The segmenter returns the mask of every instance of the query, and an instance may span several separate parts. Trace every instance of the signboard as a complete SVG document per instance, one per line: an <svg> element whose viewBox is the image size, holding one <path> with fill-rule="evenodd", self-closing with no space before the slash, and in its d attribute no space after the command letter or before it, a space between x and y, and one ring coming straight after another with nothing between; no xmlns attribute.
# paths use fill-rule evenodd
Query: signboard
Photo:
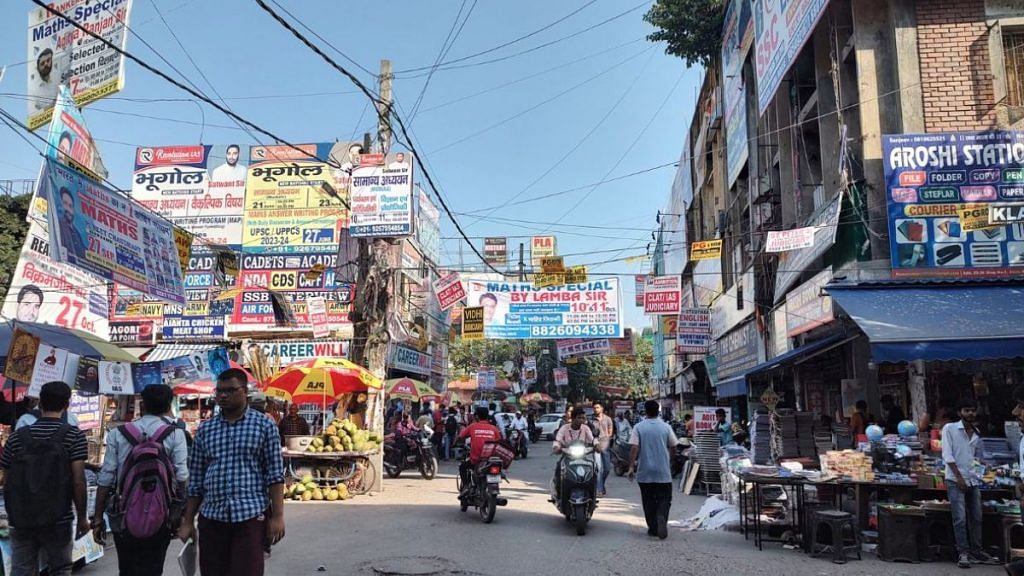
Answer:
<svg viewBox="0 0 1024 576"><path fill-rule="evenodd" d="M185 306L167 305L155 319L160 321L162 337L166 339L225 338L225 318L223 313L215 309L215 304L231 304L231 301L221 302L214 300L218 290L213 270L216 265L216 256L211 253L199 253L189 257L185 277L185 293L187 302ZM224 279L228 285L234 285L235 278L228 276ZM148 304L142 303L139 307L144 312ZM119 299L115 308L121 308Z"/></svg>
<svg viewBox="0 0 1024 576"><path fill-rule="evenodd" d="M635 285L635 305L641 308L644 304L644 293L646 282L646 275L634 275Z"/></svg>
<svg viewBox="0 0 1024 576"><path fill-rule="evenodd" d="M150 147L137 147L132 185L132 195L139 203L192 233L197 248L210 243L226 245L237 250L243 241L243 217L249 148L231 144L225 146L195 145Z"/></svg>
<svg viewBox="0 0 1024 576"><path fill-rule="evenodd" d="M378 155L364 155L360 157L360 164L352 168L350 200L351 212L350 233L352 237L386 237L407 236L413 234L413 207L412 195L413 173L411 158L403 151L382 158ZM372 157L381 158L376 162L367 162Z"/></svg>
<svg viewBox="0 0 1024 576"><path fill-rule="evenodd" d="M939 277L958 278L1005 277L1024 273L1024 226L1017 224L1010 225L988 224L989 206L994 203L1024 199L1024 130L890 135L883 136L883 161L888 193L890 250L894 277ZM961 219L964 209L969 218Z"/></svg>
<svg viewBox="0 0 1024 576"><path fill-rule="evenodd" d="M682 280L680 275L673 275L669 276L647 276L644 292L644 314L679 314L681 306L681 300Z"/></svg>
<svg viewBox="0 0 1024 576"><path fill-rule="evenodd" d="M622 337L621 305L618 279L613 278L593 282L537 289L532 283L467 280L468 302L483 307L486 338L491 339L555 339L571 337L594 338Z"/></svg>
<svg viewBox="0 0 1024 576"><path fill-rule="evenodd" d="M724 380L743 373L757 365L759 361L760 340L755 322L749 321L730 332L718 340L717 367L719 380Z"/></svg>
<svg viewBox="0 0 1024 576"><path fill-rule="evenodd" d="M558 340L556 343L559 359L563 359L574 357L609 354L611 351L611 346L608 339L569 339L565 340Z"/></svg>
<svg viewBox="0 0 1024 576"><path fill-rule="evenodd" d="M86 396L79 394L77 390L72 390L71 400L68 409L68 413L75 416L78 422L78 428L83 431L91 430L99 428L101 421L101 397L97 395Z"/></svg>
<svg viewBox="0 0 1024 576"><path fill-rule="evenodd" d="M36 355L32 376L29 382L29 388L26 395L37 399L44 384L53 381L65 381L65 370L69 357L69 352L42 342ZM75 367L77 371L77 361Z"/></svg>
<svg viewBox="0 0 1024 576"><path fill-rule="evenodd" d="M326 303L323 296L315 296L307 300L307 312L312 328L314 338L323 338L329 336L331 332L328 317Z"/></svg>
<svg viewBox="0 0 1024 576"><path fill-rule="evenodd" d="M541 258L541 268L544 273L555 273L564 272L565 270L563 257L559 256L550 256Z"/></svg>
<svg viewBox="0 0 1024 576"><path fill-rule="evenodd" d="M709 308L687 308L680 311L678 318L676 346L676 353L696 353L701 354L706 353L710 342L711 316Z"/></svg>
<svg viewBox="0 0 1024 576"><path fill-rule="evenodd" d="M780 303L789 287L796 283L803 272L811 263L831 248L835 241L843 200L844 192L840 191L831 201L820 208L809 220L806 226L819 229L814 235L814 243L809 247L790 251L781 254L776 275L775 296L775 303Z"/></svg>
<svg viewBox="0 0 1024 576"><path fill-rule="evenodd" d="M531 238L531 259L533 268L539 268L543 258L556 255L556 236L535 236Z"/></svg>
<svg viewBox="0 0 1024 576"><path fill-rule="evenodd" d="M661 335L664 340L675 340L677 337L679 319L677 315L664 315L659 317L660 323L660 331Z"/></svg>
<svg viewBox="0 0 1024 576"><path fill-rule="evenodd" d="M533 275L534 278L533 283L536 288L543 288L555 286L563 286L567 284L577 284L587 282L588 276L587 268L584 264L570 267L564 271L547 272L537 273ZM562 257L554 257L560 260ZM550 257L545 260L550 260Z"/></svg>
<svg viewBox="0 0 1024 576"><path fill-rule="evenodd" d="M484 243L483 250L485 262L496 267L505 266L507 262L507 239L500 237L489 237L484 239Z"/></svg>
<svg viewBox="0 0 1024 576"><path fill-rule="evenodd" d="M49 258L49 235L44 227L33 221L30 225L24 246L10 282L10 286L0 312L4 318L30 322L37 322L85 331L103 339L109 338L108 319L108 296L105 282L93 275L72 266L58 263Z"/></svg>
<svg viewBox="0 0 1024 576"><path fill-rule="evenodd" d="M484 307L479 306L477 307L467 307L463 309L462 318L462 338L466 340L478 340L484 338L485 328L485 314Z"/></svg>
<svg viewBox="0 0 1024 576"><path fill-rule="evenodd" d="M759 107L759 113L763 115L779 87L782 79L793 63L801 48L810 36L815 26L828 5L828 0L789 0L785 2L777 0L752 0L752 7L755 18L756 58L756 67Z"/></svg>
<svg viewBox="0 0 1024 576"><path fill-rule="evenodd" d="M556 387L563 387L568 386L568 372L567 368L553 368L553 376L555 383Z"/></svg>
<svg viewBox="0 0 1024 576"><path fill-rule="evenodd" d="M523 372L522 379L524 384L528 386L537 382L537 361L535 357L523 357Z"/></svg>
<svg viewBox="0 0 1024 576"><path fill-rule="evenodd" d="M99 378L99 393L109 395L131 395L135 394L132 376L131 364L122 362L110 362L101 360L98 362Z"/></svg>
<svg viewBox="0 0 1024 576"><path fill-rule="evenodd" d="M78 267L108 281L113 281L172 303L185 304L182 274L175 244L172 225L138 204L72 170L47 159L40 183L40 195L47 199L51 259Z"/></svg>
<svg viewBox="0 0 1024 576"><path fill-rule="evenodd" d="M124 83L124 57L101 41L85 34L44 8L33 8L28 12L27 75L28 115L26 124L33 130L50 121L60 83L69 86L78 105L82 106L120 91ZM131 0L108 0L100 3L87 0L66 0L50 6L122 50L126 47Z"/></svg>
<svg viewBox="0 0 1024 576"><path fill-rule="evenodd" d="M813 246L816 229L815 227L805 227L795 229L779 231L772 230L767 232L766 244L765 251L771 253L777 253L806 248Z"/></svg>
<svg viewBox="0 0 1024 576"><path fill-rule="evenodd" d="M823 289L832 279L832 270L825 270L789 292L786 297L786 337L793 337L833 321L834 317L832 298L824 293Z"/></svg>
<svg viewBox="0 0 1024 576"><path fill-rule="evenodd" d="M410 348L398 345L392 345L390 350L389 365L393 369L425 375L429 375L431 370L431 356Z"/></svg>
<svg viewBox="0 0 1024 576"><path fill-rule="evenodd" d="M156 333L154 322L150 321L116 321L110 323L110 342L124 346L150 346L155 345L156 339Z"/></svg>
<svg viewBox="0 0 1024 576"><path fill-rule="evenodd" d="M358 165L361 149L361 144L337 142L297 145L301 152L287 145L252 146L249 151L249 165L247 173L242 242L247 253L296 253L338 251L342 229L348 230L348 213L340 199L349 188L351 170ZM336 161L341 168L333 168L327 162L328 158Z"/></svg>
<svg viewBox="0 0 1024 576"><path fill-rule="evenodd" d="M722 408L714 406L694 406L694 429L695 433L713 431L718 420L716 414L717 410L722 409L725 411L725 416L726 422L731 422L731 408L727 407Z"/></svg>
<svg viewBox="0 0 1024 576"><path fill-rule="evenodd" d="M292 363L317 358L347 358L350 344L349 340L301 340L299 341L271 341L253 342L248 345L250 363L253 356L251 351L257 349L261 350L269 365L278 365L285 366Z"/></svg>
<svg viewBox="0 0 1024 576"><path fill-rule="evenodd" d="M459 273L453 271L438 279L434 284L434 290L439 304L442 311L447 310L464 299L466 295Z"/></svg>
<svg viewBox="0 0 1024 576"><path fill-rule="evenodd" d="M788 322L785 303L772 311L772 341L773 358L786 353L791 349L790 341L787 335L788 329Z"/></svg>
<svg viewBox="0 0 1024 576"><path fill-rule="evenodd" d="M477 387L479 391L492 391L496 389L497 376L495 370L482 370L477 372Z"/></svg>
<svg viewBox="0 0 1024 576"><path fill-rule="evenodd" d="M720 240L695 241L691 243L690 260L696 261L721 258L722 245L723 241L719 239Z"/></svg>
<svg viewBox="0 0 1024 576"><path fill-rule="evenodd" d="M989 204L988 222L992 224L1003 224L1019 222L1024 222L1024 203L1011 203L1007 204Z"/></svg>
<svg viewBox="0 0 1024 576"><path fill-rule="evenodd" d="M726 140L727 188L731 188L748 156L748 135L745 86L743 72L743 65L749 48L753 39L753 23L750 7L750 0L730 0L727 6L723 27L722 46L723 94Z"/></svg>
<svg viewBox="0 0 1024 576"><path fill-rule="evenodd" d="M60 163L80 171L96 180L106 179L107 173L95 143L85 124L84 118L75 104L69 88L61 84L47 138L46 156Z"/></svg>
<svg viewBox="0 0 1024 576"><path fill-rule="evenodd" d="M441 257L440 212L422 189L417 189L418 204L417 216L415 228L415 239L420 249L427 260L439 264Z"/></svg>

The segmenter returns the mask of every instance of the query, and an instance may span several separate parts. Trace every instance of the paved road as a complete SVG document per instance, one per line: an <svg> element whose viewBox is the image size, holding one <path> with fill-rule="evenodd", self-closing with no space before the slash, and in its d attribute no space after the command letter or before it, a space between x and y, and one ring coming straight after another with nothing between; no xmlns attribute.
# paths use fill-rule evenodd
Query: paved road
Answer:
<svg viewBox="0 0 1024 576"><path fill-rule="evenodd" d="M639 574L815 576L824 575L868 575L907 576L961 573L953 564L887 564L872 557L840 566L771 544L760 553L737 532L688 533L674 528L665 542L647 536L640 509L638 488L621 477L609 479L609 496L602 500L585 536L580 538L545 499L555 460L548 453L550 442L535 444L528 460L515 462L510 471L511 483L501 488L510 505L498 509L494 524L484 526L472 509L461 515L455 497L455 464L442 464L441 474L432 482L410 475L386 482L384 495L364 496L342 503L288 503L286 510L287 536L268 562L268 575L298 575L451 574L505 576L516 574L584 574L591 576ZM672 520L684 520L699 508L704 498L679 495L673 505ZM85 574L117 574L113 549L106 558L84 570ZM1001 567L975 567L965 574L984 575L1003 574ZM181 545L173 542L165 574L179 574L171 557Z"/></svg>

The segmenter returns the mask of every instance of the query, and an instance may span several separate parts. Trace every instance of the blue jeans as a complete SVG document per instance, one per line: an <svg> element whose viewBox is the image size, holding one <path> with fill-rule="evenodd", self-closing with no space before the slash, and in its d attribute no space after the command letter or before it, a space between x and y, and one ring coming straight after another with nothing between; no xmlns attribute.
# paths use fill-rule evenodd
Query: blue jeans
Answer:
<svg viewBox="0 0 1024 576"><path fill-rule="evenodd" d="M11 529L12 569L12 576L34 576L39 566L39 555L43 554L51 576L63 576L70 575L72 570L72 561L73 537L71 525L65 521L48 528Z"/></svg>
<svg viewBox="0 0 1024 576"><path fill-rule="evenodd" d="M444 434L442 442L443 446L443 456L445 460L451 459L451 450L454 445L456 434Z"/></svg>
<svg viewBox="0 0 1024 576"><path fill-rule="evenodd" d="M947 489L950 504L956 545L958 553L976 552L982 550L982 512L980 487L970 486L965 490L961 490L954 480L946 479Z"/></svg>
<svg viewBox="0 0 1024 576"><path fill-rule="evenodd" d="M611 468L611 460L610 447L599 453L600 454L599 463L600 469L597 476L597 488L598 492L602 493L606 491L606 481L609 475Z"/></svg>

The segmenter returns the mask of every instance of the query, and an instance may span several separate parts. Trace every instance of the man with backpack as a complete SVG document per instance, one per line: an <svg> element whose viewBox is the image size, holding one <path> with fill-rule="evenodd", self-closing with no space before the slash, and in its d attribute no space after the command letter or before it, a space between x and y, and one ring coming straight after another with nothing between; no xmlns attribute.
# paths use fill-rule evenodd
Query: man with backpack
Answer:
<svg viewBox="0 0 1024 576"><path fill-rule="evenodd" d="M92 523L94 538L97 543L104 544L105 525L102 512L108 511L117 551L120 576L158 576L162 573L167 548L179 520L188 478L186 434L170 416L173 391L168 385L149 385L141 392L143 416L110 432L106 435L106 452L97 482L96 513Z"/></svg>
<svg viewBox="0 0 1024 576"><path fill-rule="evenodd" d="M40 392L40 416L33 425L18 429L9 439L0 456L0 466L6 473L4 492L6 508L11 529L12 576L34 576L38 571L40 551L45 554L45 561L51 576L71 575L73 542L90 531L86 508L87 495L84 465L88 455L86 440L82 431L61 420L62 414L69 405L72 390L63 381L45 383ZM78 525L73 529L72 502Z"/></svg>

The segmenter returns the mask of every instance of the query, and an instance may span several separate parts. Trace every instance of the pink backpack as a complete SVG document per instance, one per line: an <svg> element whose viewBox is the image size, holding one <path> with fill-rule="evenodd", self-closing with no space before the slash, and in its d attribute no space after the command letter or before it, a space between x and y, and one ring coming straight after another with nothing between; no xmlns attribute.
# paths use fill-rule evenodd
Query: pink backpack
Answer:
<svg viewBox="0 0 1024 576"><path fill-rule="evenodd" d="M144 435L133 422L117 428L132 446L123 466L118 491L119 512L123 515L122 529L137 539L149 538L171 528L172 508L176 499L177 486L173 464L163 445L164 440L175 431L176 427L166 424L160 427L151 438Z"/></svg>

